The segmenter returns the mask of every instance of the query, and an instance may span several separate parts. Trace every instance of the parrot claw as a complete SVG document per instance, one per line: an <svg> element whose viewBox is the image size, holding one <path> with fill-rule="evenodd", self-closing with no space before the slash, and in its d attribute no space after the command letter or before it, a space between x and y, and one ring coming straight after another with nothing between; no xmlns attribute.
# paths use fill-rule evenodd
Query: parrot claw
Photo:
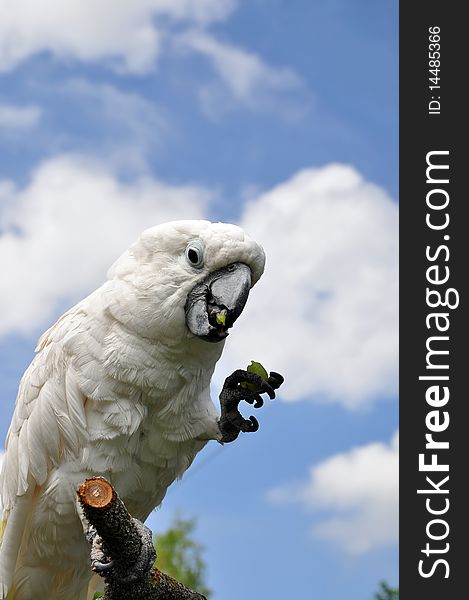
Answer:
<svg viewBox="0 0 469 600"><path fill-rule="evenodd" d="M90 527L87 536L92 545L91 555L92 563L92 570L103 577L110 577L118 582L122 584L129 584L138 580L152 568L156 558L156 552L153 543L151 530L138 520L133 518L134 523L140 534L142 541L140 555L135 563L123 574L119 561L110 559L104 554L102 546L102 540L93 527Z"/></svg>
<svg viewBox="0 0 469 600"><path fill-rule="evenodd" d="M258 408L262 407L264 402L260 394L267 393L271 399L275 399L275 391L283 382L283 377L277 373L271 372L267 381L255 373L242 370L237 370L227 377L219 397L221 406L221 416L219 420L219 428L222 434L221 443L233 442L241 432L253 432L258 430L259 424L254 415L245 420L238 409L239 403L244 400Z"/></svg>
<svg viewBox="0 0 469 600"><path fill-rule="evenodd" d="M128 571L125 575L116 575L115 577L119 583L126 584L132 583L138 580L152 568L156 558L156 552L153 544L152 531L137 519L134 518L133 521L139 531L141 538L141 547L140 554L137 560Z"/></svg>
<svg viewBox="0 0 469 600"><path fill-rule="evenodd" d="M282 385L284 381L284 377L280 374L276 372L270 372L268 380L268 382L273 389L277 389Z"/></svg>
<svg viewBox="0 0 469 600"><path fill-rule="evenodd" d="M105 563L98 560L93 560L92 563L92 570L102 576L106 573L110 571L115 565L115 561L113 560L108 561L110 562Z"/></svg>
<svg viewBox="0 0 469 600"><path fill-rule="evenodd" d="M110 571L115 565L115 561L109 559L104 552L102 538L98 535L96 530L93 526L89 526L87 533L87 538L92 547L91 550L91 567L94 572L104 577L106 573Z"/></svg>

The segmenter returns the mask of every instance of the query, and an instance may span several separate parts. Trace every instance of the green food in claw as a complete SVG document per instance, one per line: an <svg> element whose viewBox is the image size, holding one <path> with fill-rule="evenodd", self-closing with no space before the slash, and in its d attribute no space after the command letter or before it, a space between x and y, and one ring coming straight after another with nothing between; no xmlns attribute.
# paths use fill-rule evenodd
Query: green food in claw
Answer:
<svg viewBox="0 0 469 600"><path fill-rule="evenodd" d="M247 367L247 372L254 373L258 375L263 379L266 381L268 381L269 376L266 370L262 364L258 362L252 361L251 360L251 364Z"/></svg>
<svg viewBox="0 0 469 600"><path fill-rule="evenodd" d="M255 361L251 361L246 370L250 373L254 373L261 377L263 380L268 381L269 376L266 370L262 364ZM257 385L246 382L244 382L239 385L253 392L259 393L262 389Z"/></svg>
<svg viewBox="0 0 469 600"><path fill-rule="evenodd" d="M226 325L226 313L222 312L216 314L216 322L221 325L224 326Z"/></svg>

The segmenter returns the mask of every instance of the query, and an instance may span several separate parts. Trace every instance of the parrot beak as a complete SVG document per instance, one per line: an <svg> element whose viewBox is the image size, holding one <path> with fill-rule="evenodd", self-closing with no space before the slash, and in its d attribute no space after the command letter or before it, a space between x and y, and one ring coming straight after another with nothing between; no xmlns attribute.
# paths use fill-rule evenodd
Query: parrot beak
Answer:
<svg viewBox="0 0 469 600"><path fill-rule="evenodd" d="M232 326L243 310L247 300L251 286L251 269L243 263L233 263L224 268L211 273L202 281L197 284L188 295L185 307L186 323L191 333L200 338L212 342L220 342L228 336L228 329Z"/></svg>

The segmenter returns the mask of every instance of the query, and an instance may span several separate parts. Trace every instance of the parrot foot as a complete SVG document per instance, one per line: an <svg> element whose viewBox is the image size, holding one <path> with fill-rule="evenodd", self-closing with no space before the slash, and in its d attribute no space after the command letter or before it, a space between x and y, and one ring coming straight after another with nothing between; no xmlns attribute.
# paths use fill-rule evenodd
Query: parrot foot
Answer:
<svg viewBox="0 0 469 600"><path fill-rule="evenodd" d="M236 370L226 378L223 388L220 394L221 414L219 421L219 428L222 434L221 443L233 442L241 432L253 432L258 430L259 426L257 419L253 416L245 420L238 410L239 403L244 400L258 408L262 407L264 402L261 393L267 393L271 399L275 398L275 390L283 383L284 379L279 373L271 372L267 381L255 373L240 370Z"/></svg>
<svg viewBox="0 0 469 600"><path fill-rule="evenodd" d="M120 571L119 566L119 561L110 558L104 553L102 539L97 533L94 527L90 526L88 532L87 536L92 546L91 552L92 570L101 576L106 577L110 576L118 582L122 584L129 584L138 580L151 569L156 559L156 552L153 543L152 534L151 530L138 520L134 518L133 521L141 537L141 545L140 554L137 560L127 571L124 575L115 571Z"/></svg>
<svg viewBox="0 0 469 600"><path fill-rule="evenodd" d="M86 538L91 545L91 567L93 571L104 577L106 573L110 571L115 566L115 561L111 560L104 552L102 538L97 534L96 527L89 525Z"/></svg>

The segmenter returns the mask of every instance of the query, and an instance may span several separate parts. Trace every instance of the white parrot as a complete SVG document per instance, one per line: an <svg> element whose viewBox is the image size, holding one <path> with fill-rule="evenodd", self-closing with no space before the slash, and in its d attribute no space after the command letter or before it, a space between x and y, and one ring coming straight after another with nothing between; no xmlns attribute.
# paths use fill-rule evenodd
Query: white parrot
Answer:
<svg viewBox="0 0 469 600"><path fill-rule="evenodd" d="M233 441L241 431L257 430L256 419L244 420L237 408L241 399L261 406L261 396L241 385L246 380L273 398L283 378L272 372L267 382L255 374L237 371L227 378L221 396L221 417L212 403L209 390L211 377L231 326L243 310L250 290L264 272L264 250L237 226L205 221L175 221L147 229L110 269L107 282L63 315L39 340L36 355L21 381L0 475L0 494L3 511L0 554L0 600L86 600L91 575L88 543L76 500L76 488L85 478L101 474L111 482L133 516L143 521L162 501L169 485L184 473L208 440Z"/></svg>

